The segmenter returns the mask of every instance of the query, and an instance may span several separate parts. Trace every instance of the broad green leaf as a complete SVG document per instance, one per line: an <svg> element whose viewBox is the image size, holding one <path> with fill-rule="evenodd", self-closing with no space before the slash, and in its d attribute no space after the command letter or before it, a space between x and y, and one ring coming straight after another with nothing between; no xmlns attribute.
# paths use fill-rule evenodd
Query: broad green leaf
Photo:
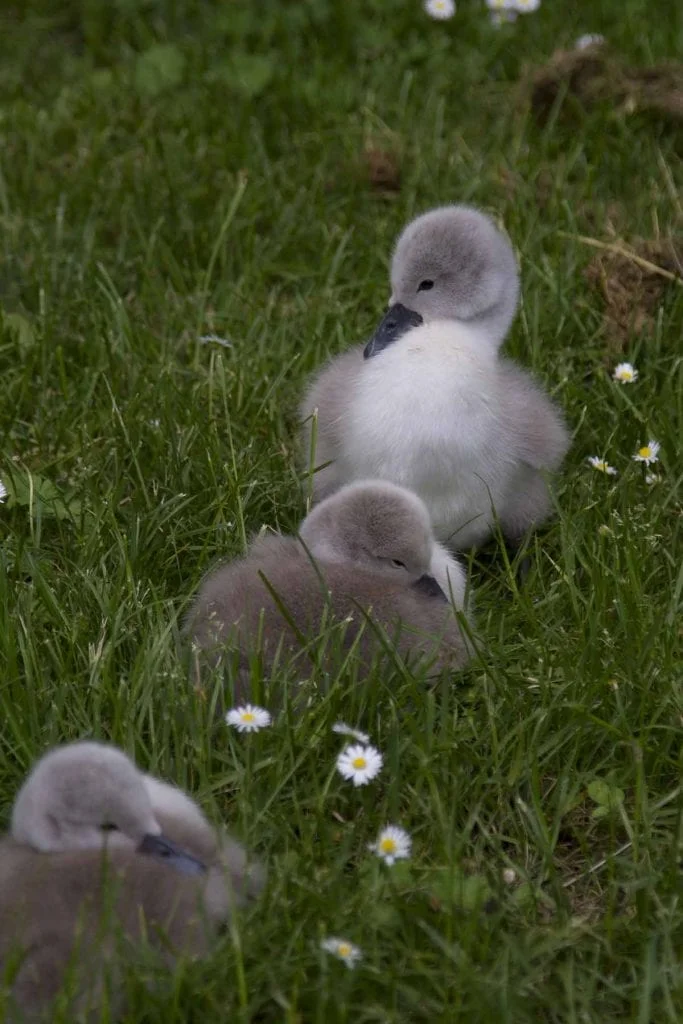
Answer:
<svg viewBox="0 0 683 1024"><path fill-rule="evenodd" d="M8 493L7 506L32 507L40 512L43 517L53 516L59 519L70 519L81 514L82 503L67 492L61 492L52 481L37 474L32 474L25 470L20 470L2 475Z"/></svg>
<svg viewBox="0 0 683 1024"><path fill-rule="evenodd" d="M134 79L137 90L145 97L152 98L166 90L178 85L182 81L186 65L186 58L177 46L169 44L157 44L138 56L135 66Z"/></svg>
<svg viewBox="0 0 683 1024"><path fill-rule="evenodd" d="M625 795L623 790L600 779L595 779L587 787L588 795L598 804L610 809L615 807L623 801Z"/></svg>
<svg viewBox="0 0 683 1024"><path fill-rule="evenodd" d="M20 350L25 350L32 346L35 342L35 334L31 322L19 313L0 313L0 325L10 332L16 339Z"/></svg>
<svg viewBox="0 0 683 1024"><path fill-rule="evenodd" d="M249 96L254 97L262 93L269 84L273 76L275 68L272 56L236 53L232 56L228 62L213 68L208 72L207 79L214 82L220 82Z"/></svg>
<svg viewBox="0 0 683 1024"><path fill-rule="evenodd" d="M446 907L457 906L467 910L477 909L493 894L485 877L481 875L467 875L450 867L436 868L426 878L427 889L431 896L440 904Z"/></svg>

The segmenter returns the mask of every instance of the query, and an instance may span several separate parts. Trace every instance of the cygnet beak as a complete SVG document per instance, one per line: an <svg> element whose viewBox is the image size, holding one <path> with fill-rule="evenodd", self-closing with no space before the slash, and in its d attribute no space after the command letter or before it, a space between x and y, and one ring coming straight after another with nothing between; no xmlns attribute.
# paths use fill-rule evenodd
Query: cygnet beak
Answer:
<svg viewBox="0 0 683 1024"><path fill-rule="evenodd" d="M412 584L413 589L417 590L424 595L448 603L448 599L434 577L428 574L424 574Z"/></svg>
<svg viewBox="0 0 683 1024"><path fill-rule="evenodd" d="M196 875L206 873L207 869L205 864L185 851L162 834L156 835L146 834L137 848L137 852L163 861L176 870L186 875Z"/></svg>
<svg viewBox="0 0 683 1024"><path fill-rule="evenodd" d="M367 344L364 350L364 358L368 359L377 354L394 342L411 329L422 324L423 320L422 316L418 313L405 307L400 302L391 306L379 324L373 336Z"/></svg>

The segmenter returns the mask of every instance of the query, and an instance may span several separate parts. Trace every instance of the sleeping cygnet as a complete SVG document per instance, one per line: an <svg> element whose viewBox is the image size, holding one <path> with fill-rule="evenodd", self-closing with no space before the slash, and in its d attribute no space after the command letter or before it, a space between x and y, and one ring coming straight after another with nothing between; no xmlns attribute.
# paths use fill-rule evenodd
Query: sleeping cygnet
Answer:
<svg viewBox="0 0 683 1024"><path fill-rule="evenodd" d="M355 644L365 670L383 648L382 639L367 618L382 627L404 657L427 658L435 672L444 667L458 668L467 661L468 651L455 610L464 610L466 579L463 567L434 540L427 510L418 496L388 482L371 481L349 484L317 506L301 524L298 537L269 534L256 538L246 556L224 566L205 579L185 622L198 660L216 663L226 649L240 652L239 686L247 695L249 686L248 657L258 648L271 668L282 648L290 652L304 652L328 624L343 625L342 653Z"/></svg>
<svg viewBox="0 0 683 1024"><path fill-rule="evenodd" d="M52 750L38 762L20 790L13 807L10 834L0 839L0 983L9 977L10 1020L51 1020L50 1008L65 979L77 970L72 1012L98 1021L106 966L113 962L117 938L121 933L129 942L156 947L170 963L176 955L201 956L208 951L210 942L235 907L259 892L264 878L258 865L248 867L244 848L211 827L195 803L181 790L141 773L120 749L95 742L79 742ZM115 1017L124 1010L114 999Z"/></svg>
<svg viewBox="0 0 683 1024"><path fill-rule="evenodd" d="M390 307L370 341L333 359L314 379L301 406L305 458L319 468L313 478L314 500L320 500L351 480L378 476L414 490L426 502L437 538L455 550L480 544L490 535L497 517L505 537L514 544L549 515L551 505L543 473L557 469L569 446L568 434L561 413L530 375L498 353L515 314L520 287L513 248L485 215L467 206L446 206L417 217L400 235L392 258Z"/></svg>

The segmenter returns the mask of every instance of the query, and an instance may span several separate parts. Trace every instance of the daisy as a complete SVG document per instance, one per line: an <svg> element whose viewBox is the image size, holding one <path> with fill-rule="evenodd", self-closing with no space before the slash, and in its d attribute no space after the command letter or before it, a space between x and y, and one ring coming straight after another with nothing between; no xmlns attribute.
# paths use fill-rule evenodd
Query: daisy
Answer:
<svg viewBox="0 0 683 1024"><path fill-rule="evenodd" d="M540 6L542 0L515 0L514 4L511 5L517 12L522 14L535 12Z"/></svg>
<svg viewBox="0 0 683 1024"><path fill-rule="evenodd" d="M336 723L332 727L332 731L338 734L349 736L353 738L362 744L369 744L369 735L341 721Z"/></svg>
<svg viewBox="0 0 683 1024"><path fill-rule="evenodd" d="M588 460L591 466L598 471L611 476L617 475L617 470L608 464L607 461L596 456L589 456Z"/></svg>
<svg viewBox="0 0 683 1024"><path fill-rule="evenodd" d="M8 493L4 483L0 479L0 503L4 502L5 498L6 498Z"/></svg>
<svg viewBox="0 0 683 1024"><path fill-rule="evenodd" d="M650 440L647 444L639 448L637 452L632 457L635 461L643 463L648 466L658 461L658 453L661 447L660 443L654 440Z"/></svg>
<svg viewBox="0 0 683 1024"><path fill-rule="evenodd" d="M517 878L517 874L515 870L508 867L503 870L502 875L503 880L506 885L512 885L516 882Z"/></svg>
<svg viewBox="0 0 683 1024"><path fill-rule="evenodd" d="M509 11L514 12L516 5L516 0L486 0L486 5L489 10L495 12Z"/></svg>
<svg viewBox="0 0 683 1024"><path fill-rule="evenodd" d="M245 732L255 732L271 724L271 715L267 710L250 704L246 704L229 710L225 717L227 724L236 728L240 733Z"/></svg>
<svg viewBox="0 0 683 1024"><path fill-rule="evenodd" d="M203 335L199 338L200 343L205 344L215 343L225 348L231 348L233 342L214 333L211 334Z"/></svg>
<svg viewBox="0 0 683 1024"><path fill-rule="evenodd" d="M320 946L323 950L332 954L344 962L349 969L353 969L356 963L362 959L362 951L356 946L347 940L335 937L331 937L322 941Z"/></svg>
<svg viewBox="0 0 683 1024"><path fill-rule="evenodd" d="M661 475L654 473L647 473L645 476L645 483L649 486L655 485L661 481Z"/></svg>
<svg viewBox="0 0 683 1024"><path fill-rule="evenodd" d="M599 46L605 44L605 36L598 34L584 34L577 39L575 43L575 49L579 50L583 50L593 46Z"/></svg>
<svg viewBox="0 0 683 1024"><path fill-rule="evenodd" d="M456 11L456 5L454 0L425 0L424 5L424 9L429 16L437 20L447 20L453 17Z"/></svg>
<svg viewBox="0 0 683 1024"><path fill-rule="evenodd" d="M368 849L382 859L388 866L392 866L397 860L410 858L412 841L410 835L400 827L390 825L381 830L375 843L369 844Z"/></svg>
<svg viewBox="0 0 683 1024"><path fill-rule="evenodd" d="M352 780L356 787L363 785L375 778L381 770L383 761L382 754L375 748L371 746L358 744L345 747L338 757L336 765L339 772L345 779Z"/></svg>
<svg viewBox="0 0 683 1024"><path fill-rule="evenodd" d="M623 384L635 383L638 378L638 371L632 364L625 362L626 363L621 363L616 366L613 373L613 379Z"/></svg>

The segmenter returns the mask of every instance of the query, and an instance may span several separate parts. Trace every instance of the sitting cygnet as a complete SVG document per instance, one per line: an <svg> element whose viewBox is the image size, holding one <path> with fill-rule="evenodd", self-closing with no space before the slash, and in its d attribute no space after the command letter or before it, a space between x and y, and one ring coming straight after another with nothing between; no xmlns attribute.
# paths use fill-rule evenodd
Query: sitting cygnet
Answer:
<svg viewBox="0 0 683 1024"><path fill-rule="evenodd" d="M93 742L79 742L52 750L35 765L15 800L9 835L0 840L0 983L9 977L11 1021L50 1019L50 1006L72 968L78 970L72 1015L91 1012L98 1021L106 964L113 960L117 933L134 943L147 943L172 959L175 954L202 955L233 908L259 892L263 876L257 866L248 871L245 850L226 836L215 832L194 802L177 788L140 773L124 753L115 747Z"/></svg>
<svg viewBox="0 0 683 1024"><path fill-rule="evenodd" d="M246 556L224 566L204 580L185 624L199 659L216 663L224 650L240 651L240 685L248 695L248 655L260 646L270 667L282 649L301 652L328 624L343 624L342 651L356 643L363 667L368 668L383 643L367 617L384 628L402 655L429 659L436 670L461 667L469 655L455 611L464 607L466 582L464 569L434 540L425 504L413 493L387 482L369 481L348 485L316 507L303 522L296 537L273 534L260 536L253 542Z"/></svg>
<svg viewBox="0 0 683 1024"><path fill-rule="evenodd" d="M527 372L497 354L517 310L519 283L514 254L506 239L485 215L467 206L447 206L430 211L411 222L399 237L392 260L390 308L367 345L357 346L332 360L314 379L301 406L307 459L315 437L313 492L318 501L353 479L375 477L390 480L417 492L427 505L437 538L456 550L483 543L498 517L504 536L514 543L548 516L551 507L543 472L558 468L568 448L568 434L559 410Z"/></svg>

